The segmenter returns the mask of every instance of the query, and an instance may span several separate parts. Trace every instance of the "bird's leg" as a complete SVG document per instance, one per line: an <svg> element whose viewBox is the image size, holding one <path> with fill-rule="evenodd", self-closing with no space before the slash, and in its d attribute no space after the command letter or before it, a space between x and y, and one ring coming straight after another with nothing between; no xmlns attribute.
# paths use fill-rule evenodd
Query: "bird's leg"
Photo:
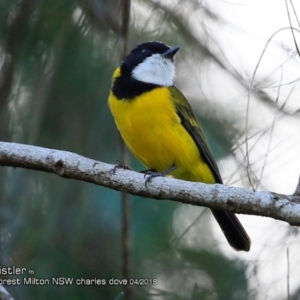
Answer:
<svg viewBox="0 0 300 300"><path fill-rule="evenodd" d="M173 171L177 168L175 164L164 172L157 172L150 169L142 172L145 173L144 177L148 176L148 177L145 182L145 186L147 189L147 185L153 178L158 177L164 177L171 173Z"/></svg>
<svg viewBox="0 0 300 300"><path fill-rule="evenodd" d="M140 173L146 174L146 175L150 172L157 172L153 169L148 169L140 171Z"/></svg>
<svg viewBox="0 0 300 300"><path fill-rule="evenodd" d="M133 170L127 165L122 164L119 160L117 160L117 164L113 169L113 173L115 174L116 169L121 168L127 170Z"/></svg>

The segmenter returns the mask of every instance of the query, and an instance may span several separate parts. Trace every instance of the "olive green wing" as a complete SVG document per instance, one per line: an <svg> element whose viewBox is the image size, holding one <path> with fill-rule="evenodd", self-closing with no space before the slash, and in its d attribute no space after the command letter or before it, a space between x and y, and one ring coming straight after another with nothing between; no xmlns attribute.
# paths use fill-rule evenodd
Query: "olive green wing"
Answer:
<svg viewBox="0 0 300 300"><path fill-rule="evenodd" d="M176 86L171 86L173 87L169 87L171 93L172 101L174 102L177 113L180 118L181 122L183 126L193 139L194 140L201 155L201 156L205 161L212 171L217 183L222 183L222 179L217 165L213 157L207 141L202 131L194 114L190 105L185 97L181 92Z"/></svg>
<svg viewBox="0 0 300 300"><path fill-rule="evenodd" d="M202 157L210 168L216 180L216 183L222 183L222 179L205 137L198 123L188 102L182 93L174 86L170 87L172 100L174 103L177 113L181 120L183 126L194 140ZM250 251L251 241L245 230L235 215L231 212L213 209L212 212L220 226L226 238L231 246L238 251Z"/></svg>

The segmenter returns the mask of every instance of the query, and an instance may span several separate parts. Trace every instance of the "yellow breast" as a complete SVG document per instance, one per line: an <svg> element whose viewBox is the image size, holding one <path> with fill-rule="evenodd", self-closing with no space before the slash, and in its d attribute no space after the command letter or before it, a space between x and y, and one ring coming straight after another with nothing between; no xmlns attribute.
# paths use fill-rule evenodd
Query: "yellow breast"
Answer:
<svg viewBox="0 0 300 300"><path fill-rule="evenodd" d="M148 168L161 172L165 171L175 164L178 168L171 173L174 177L192 181L201 181L211 183L215 182L213 175L205 162L201 159L199 151L193 139L181 124L180 119L177 115L168 87L158 87L133 99L125 99L119 100L111 93L109 99L109 105L115 120L117 126L125 142L134 155Z"/></svg>

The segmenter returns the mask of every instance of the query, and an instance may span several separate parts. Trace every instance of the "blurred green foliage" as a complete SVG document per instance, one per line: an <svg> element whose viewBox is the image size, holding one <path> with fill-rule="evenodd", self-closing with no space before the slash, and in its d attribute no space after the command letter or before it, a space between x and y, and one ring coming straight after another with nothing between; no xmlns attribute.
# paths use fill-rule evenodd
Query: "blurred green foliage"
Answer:
<svg viewBox="0 0 300 300"><path fill-rule="evenodd" d="M0 92L0 128L1 140L18 142L71 151L102 161L113 163L120 157L117 131L107 106L112 70L118 65L121 53L119 32L121 1L89 0L76 1L66 0L0 0L0 55L2 62ZM121 210L119 193L86 183L67 180L48 174L20 169L0 168L1 240L1 266L13 265L33 270L36 278L68 277L77 278L122 278L121 267L122 250L121 239ZM173 244L169 246L174 234L172 230L173 214L178 205L168 201L159 201L130 197L131 220L130 225L130 267L133 278L157 278L163 282L157 286L137 287L133 289L135 299L248 299L246 266L243 262L229 260L216 251L210 253L208 249L191 249ZM74 284L67 286L49 285L42 286L24 285L7 287L15 299L116 299L123 290L122 286L78 286ZM194 46L185 31L178 25L177 36L171 37L164 31L150 30L145 33L137 24L134 13L131 22L130 45L147 40L162 39L174 44L186 39L186 48ZM210 140L217 140L212 120L203 120L204 126L210 134ZM134 1L132 5L149 5L158 16L162 13L160 8L150 2ZM225 141L218 156L222 156L229 152L231 141ZM138 171L144 168L131 157L132 167ZM164 20L176 28L176 16L169 17ZM217 149L217 143L212 143L213 149ZM198 276L192 277L196 269Z"/></svg>

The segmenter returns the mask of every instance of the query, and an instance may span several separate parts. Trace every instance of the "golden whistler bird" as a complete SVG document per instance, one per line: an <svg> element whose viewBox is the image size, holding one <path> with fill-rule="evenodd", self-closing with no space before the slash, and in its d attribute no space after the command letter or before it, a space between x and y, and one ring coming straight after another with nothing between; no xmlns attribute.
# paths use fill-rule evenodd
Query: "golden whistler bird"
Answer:
<svg viewBox="0 0 300 300"><path fill-rule="evenodd" d="M222 183L222 179L205 137L186 98L174 84L174 63L173 58L180 47L170 47L161 42L147 42L139 45L130 52L113 74L112 85L108 102L116 124L127 146L140 162L152 171L146 182L156 176L164 176L168 175L183 180L212 184L217 183ZM251 243L250 239L235 214L227 211L213 209L212 212L230 245L238 251L249 251Z"/></svg>

